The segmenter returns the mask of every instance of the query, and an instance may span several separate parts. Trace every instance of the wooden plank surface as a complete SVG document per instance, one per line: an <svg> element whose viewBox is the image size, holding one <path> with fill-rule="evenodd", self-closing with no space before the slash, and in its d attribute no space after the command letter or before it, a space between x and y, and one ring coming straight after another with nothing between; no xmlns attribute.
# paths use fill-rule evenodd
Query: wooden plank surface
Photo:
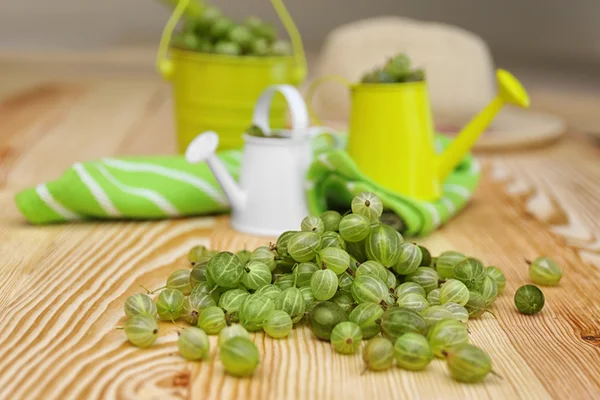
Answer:
<svg viewBox="0 0 600 400"><path fill-rule="evenodd" d="M488 350L502 379L492 376L479 385L458 384L449 379L443 361L436 360L423 372L409 372L395 368L386 372L361 374L361 357L334 354L328 343L317 341L306 328L297 328L288 339L274 340L257 333L254 337L263 359L253 379L235 379L224 375L213 345L211 362L186 363L177 355L175 326L161 323L161 336L156 345L146 351L132 347L115 328L123 323L122 306L126 298L139 290L139 285L160 286L170 272L186 264L183 257L192 245L201 243L220 249L252 248L269 241L231 232L226 216L155 222L120 222L33 227L24 223L12 200L18 190L59 176L72 163L109 155L173 153L174 145L169 87L156 77L146 75L122 77L71 73L59 67L50 73L42 68L20 69L9 63L0 67L0 321L0 399L95 399L99 398L148 399L259 399L536 398L597 398L600 394L600 198L600 148L597 141L572 132L556 146L527 152L481 156L486 177L469 207L447 226L420 241L436 253L454 248L501 267L508 277L507 289L494 305L496 319L488 315L469 323L472 342ZM564 266L565 276L558 287L544 289L548 303L541 314L529 317L518 314L512 304L512 292L527 281L527 267L523 260L544 254L554 257Z"/></svg>

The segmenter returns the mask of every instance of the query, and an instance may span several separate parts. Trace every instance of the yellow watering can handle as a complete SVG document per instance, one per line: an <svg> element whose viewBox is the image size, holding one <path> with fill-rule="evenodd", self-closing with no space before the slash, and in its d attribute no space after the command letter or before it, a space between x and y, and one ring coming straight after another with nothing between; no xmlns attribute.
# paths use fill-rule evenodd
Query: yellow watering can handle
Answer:
<svg viewBox="0 0 600 400"><path fill-rule="evenodd" d="M162 33L156 64L157 70L162 74L165 79L170 79L173 73L173 65L168 56L168 52L173 32L190 3L190 0L179 0ZM294 55L297 65L298 80L301 81L305 78L307 70L306 60L302 40L298 30L294 22L282 1L283 0L271 0L272 5L282 22L290 38L294 51Z"/></svg>
<svg viewBox="0 0 600 400"><path fill-rule="evenodd" d="M296 60L297 76L298 81L303 81L307 72L307 66L303 43L301 36L295 24L282 0L271 0L272 5L279 17L290 38L294 53L294 56Z"/></svg>
<svg viewBox="0 0 600 400"><path fill-rule="evenodd" d="M310 118L315 125L324 125L320 119L316 114L312 105L312 99L316 90L324 83L331 82L336 82L341 84L349 89L351 88L352 84L349 80L341 76L333 75L326 75L328 76L323 76L316 79L311 83L307 91L306 96L306 101Z"/></svg>
<svg viewBox="0 0 600 400"><path fill-rule="evenodd" d="M190 0L179 0L164 29L161 38L156 63L156 67L157 69L165 79L170 79L173 73L173 64L168 56L168 52L173 32L184 13L190 2Z"/></svg>

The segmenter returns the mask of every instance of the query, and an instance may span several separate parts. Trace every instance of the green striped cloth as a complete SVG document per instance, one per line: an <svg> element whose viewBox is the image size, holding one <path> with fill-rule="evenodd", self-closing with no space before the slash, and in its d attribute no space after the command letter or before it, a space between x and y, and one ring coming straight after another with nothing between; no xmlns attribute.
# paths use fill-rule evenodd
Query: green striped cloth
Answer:
<svg viewBox="0 0 600 400"><path fill-rule="evenodd" d="M18 193L15 200L20 211L29 222L40 225L77 220L142 220L204 215L229 212L229 203L206 163L191 165L181 156L136 157L108 158L73 165L57 180L41 184ZM398 214L407 226L406 234L413 236L426 234L434 230L462 209L470 198L479 180L479 171L476 163L469 155L444 184L444 196L437 202L419 202L388 191L369 181L357 168L345 151L330 148L329 141L315 139L315 159L307 175L307 195L310 211L315 214L327 209L331 193L335 193L334 201L349 204L353 195L363 191L373 191L379 195L387 208ZM242 155L241 150L227 150L217 154L235 179L239 176ZM439 143L443 145L446 141L440 135Z"/></svg>

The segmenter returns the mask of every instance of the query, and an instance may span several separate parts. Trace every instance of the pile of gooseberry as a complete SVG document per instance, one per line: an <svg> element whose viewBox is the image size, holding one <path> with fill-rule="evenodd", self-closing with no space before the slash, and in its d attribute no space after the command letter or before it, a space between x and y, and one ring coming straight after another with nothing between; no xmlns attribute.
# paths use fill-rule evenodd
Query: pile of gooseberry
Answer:
<svg viewBox="0 0 600 400"><path fill-rule="evenodd" d="M433 258L425 247L406 241L398 231L380 221L384 206L375 194L366 192L358 195L351 201L351 209L344 216L335 211L327 211L318 216L308 216L301 223L298 231L286 231L273 243L250 250L216 252L201 246L193 247L187 256L192 268L176 270L170 275L155 302L151 296L152 292L134 294L125 301L125 332L132 345L145 348L152 345L160 333L156 319L175 322L182 319L192 326L181 330L178 340L179 354L187 360L206 360L209 356L209 335L218 335L219 357L228 374L241 377L252 375L259 364L259 353L248 332L264 331L272 339L286 338L295 326L306 323L316 338L330 342L335 352L342 354L354 354L362 350L365 370L382 371L395 364L406 370L424 370L434 358L445 359L450 377L460 382L479 382L492 372L491 358L486 352L470 343L467 322L491 311L492 303L505 291L506 277L497 266L485 266L481 260L453 251L446 251ZM545 300L540 289L533 285L526 285L516 290L515 307L524 314L535 314L542 309ZM530 263L530 277L537 284L556 285L562 275L560 267L548 258L539 258Z"/></svg>
<svg viewBox="0 0 600 400"><path fill-rule="evenodd" d="M388 84L410 82L417 82L425 80L425 70L418 68L416 69L412 68L410 59L406 54L400 53L388 59L384 65L366 73L362 76L361 83L370 84Z"/></svg>
<svg viewBox="0 0 600 400"><path fill-rule="evenodd" d="M171 45L176 48L204 53L214 53L235 56L256 56L260 57L271 56L289 56L292 52L290 42L276 38L278 34L275 26L261 20L257 17L248 17L241 25L222 15L219 9L213 6L207 6L199 16L186 18L181 28L172 38Z"/></svg>

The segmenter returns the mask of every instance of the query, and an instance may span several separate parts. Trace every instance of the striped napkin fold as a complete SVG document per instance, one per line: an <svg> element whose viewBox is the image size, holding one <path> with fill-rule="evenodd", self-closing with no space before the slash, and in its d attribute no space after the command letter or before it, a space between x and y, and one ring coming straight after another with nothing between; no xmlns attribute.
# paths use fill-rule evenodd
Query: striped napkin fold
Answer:
<svg viewBox="0 0 600 400"><path fill-rule="evenodd" d="M228 212L230 208L228 201L206 163L191 165L181 156L137 157L107 158L75 164L58 179L19 192L14 200L25 218L32 224L40 225L79 220L145 220L208 215ZM363 191L373 191L381 197L385 207L398 215L406 226L405 235L415 236L428 234L457 214L468 202L479 181L480 175L478 165L471 156L467 156L445 182L443 197L436 202L421 202L389 191L375 184L362 174L345 151L324 146L323 141L315 140L315 158L307 175L307 196L311 213L318 214L328 208L332 192L334 203L349 205L353 196ZM226 150L217 154L231 174L237 179L241 166L242 150ZM448 141L442 136L438 136L438 143L442 149Z"/></svg>

